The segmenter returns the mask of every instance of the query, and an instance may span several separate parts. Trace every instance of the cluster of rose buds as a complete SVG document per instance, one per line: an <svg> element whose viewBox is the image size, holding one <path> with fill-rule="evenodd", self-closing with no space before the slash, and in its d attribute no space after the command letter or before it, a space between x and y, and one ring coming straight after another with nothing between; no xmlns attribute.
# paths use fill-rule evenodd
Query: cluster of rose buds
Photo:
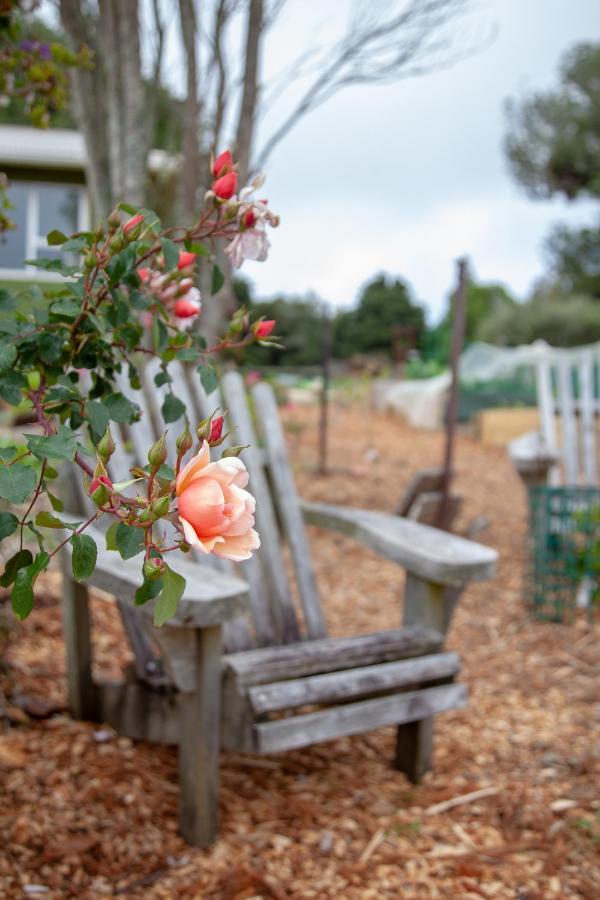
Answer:
<svg viewBox="0 0 600 900"><path fill-rule="evenodd" d="M248 186L244 187L237 196L238 177L231 153L226 150L215 159L212 170L214 181L206 196L221 207L224 220L237 223L237 231L225 249L232 265L238 269L246 259L260 261L266 260L270 246L266 231L266 224L276 228L279 223L279 217L270 210L265 199L251 199L253 194L263 185L264 179L261 174L257 175Z"/></svg>
<svg viewBox="0 0 600 900"><path fill-rule="evenodd" d="M158 299L173 316L179 328L184 329L189 327L198 316L201 310L201 292L195 287L193 277L196 254L186 251L180 251L177 269L167 273L151 268L139 268L138 274L142 282L149 293Z"/></svg>

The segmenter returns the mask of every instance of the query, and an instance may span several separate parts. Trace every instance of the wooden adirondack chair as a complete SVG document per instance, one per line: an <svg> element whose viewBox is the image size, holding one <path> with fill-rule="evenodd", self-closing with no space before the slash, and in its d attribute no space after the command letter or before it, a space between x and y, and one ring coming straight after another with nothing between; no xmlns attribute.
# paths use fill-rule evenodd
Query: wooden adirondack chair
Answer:
<svg viewBox="0 0 600 900"><path fill-rule="evenodd" d="M122 562L112 553L100 552L96 571L85 587L74 582L65 559L65 623L71 708L75 715L109 722L120 732L139 739L180 744L181 829L188 842L206 847L217 835L218 748L269 754L387 725L399 725L395 765L416 781L431 767L433 715L465 704L466 686L452 681L459 670L458 656L442 649L451 614L462 590L470 581L491 577L497 557L493 550L393 515L298 501L272 388L264 382L253 387L252 398L260 433L256 435L242 377L231 371L222 378L222 399L205 397L195 384L198 376L174 365L174 390L200 420L219 405L228 409L238 443L251 443L243 455L250 474L250 487L257 500L257 525L263 545L255 557L238 567L205 557L195 562L169 562L186 576L187 588L176 616L160 630L151 625L152 602L135 610L132 597L139 582L139 558ZM327 637L303 520L350 535L407 570L403 627L386 632L335 639ZM98 684L92 679L87 590L92 585L116 596L136 659L134 670L120 684ZM131 453L122 443L115 460L121 474L142 457L161 427L156 406L162 392L154 386L150 367L141 372L144 390L134 395L124 383L121 389L142 406L144 421L130 429ZM300 622L286 575L280 539L288 543L303 617ZM221 624L225 653L221 654ZM170 427L169 441L178 429Z"/></svg>
<svg viewBox="0 0 600 900"><path fill-rule="evenodd" d="M540 426L538 431L528 433L512 441L509 446L509 453L519 473L527 485L545 484L577 486L593 486L598 484L598 443L596 437L597 418L600 411L600 352L596 346L561 350L539 341L536 346L538 355L535 365L537 400Z"/></svg>

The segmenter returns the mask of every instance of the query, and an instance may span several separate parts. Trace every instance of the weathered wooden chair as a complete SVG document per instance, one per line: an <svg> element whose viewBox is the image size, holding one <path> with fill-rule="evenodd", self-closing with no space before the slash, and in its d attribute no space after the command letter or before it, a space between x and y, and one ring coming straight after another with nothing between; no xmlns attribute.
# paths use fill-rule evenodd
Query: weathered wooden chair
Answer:
<svg viewBox="0 0 600 900"><path fill-rule="evenodd" d="M160 630L151 625L152 602L136 610L132 600L139 581L139 558L123 562L113 553L101 552L96 570L86 586L75 584L65 563L65 620L71 709L78 716L106 721L133 738L180 744L181 828L189 843L206 846L217 837L218 748L269 754L387 725L399 725L395 765L416 782L432 765L433 715L465 704L466 686L452 681L459 670L458 656L442 649L451 614L462 590L470 581L491 577L497 557L493 550L396 516L317 503L301 503L297 497L272 388L261 382L251 390L259 434L255 432L243 379L234 371L222 379L222 399L206 398L194 384L198 376L174 365L174 390L199 420L220 404L228 409L238 443L251 443L244 456L257 502L257 525L263 543L259 552L235 571L233 565L205 557L195 562L170 562L187 578L187 588L176 616ZM403 627L385 632L333 639L328 637L311 563L304 521L348 534L407 570ZM122 683L106 685L92 679L87 590L92 585L116 596L135 657L135 666ZM161 427L156 410L161 391L154 386L150 368L141 372L144 390L134 395L124 384L121 388L143 407L143 421L130 429L128 445L122 442L114 460L122 475L133 462L140 462ZM287 579L280 538L288 544L301 608L301 621ZM170 427L169 440L173 441L178 427ZM225 653L221 654L221 624Z"/></svg>
<svg viewBox="0 0 600 900"><path fill-rule="evenodd" d="M525 434L509 443L509 455L528 489L530 510L531 550L530 577L526 580L527 600L536 615L561 621L566 611L576 606L591 607L591 596L599 590L594 548L597 542L597 512L600 508L599 467L597 429L600 410L600 351L598 346L564 349L553 348L540 340L535 346L536 356L535 369L539 425L539 430Z"/></svg>
<svg viewBox="0 0 600 900"><path fill-rule="evenodd" d="M537 357L535 364L536 388L540 430L526 434L510 442L509 452L517 470L527 485L548 484L556 486L597 486L599 465L596 429L600 406L600 352L597 346L571 349L556 349L541 341L536 343Z"/></svg>

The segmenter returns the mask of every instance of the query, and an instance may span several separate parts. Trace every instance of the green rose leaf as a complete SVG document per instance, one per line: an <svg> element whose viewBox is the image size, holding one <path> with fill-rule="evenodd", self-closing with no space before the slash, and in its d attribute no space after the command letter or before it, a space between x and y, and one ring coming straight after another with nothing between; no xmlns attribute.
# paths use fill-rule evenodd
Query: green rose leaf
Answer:
<svg viewBox="0 0 600 900"><path fill-rule="evenodd" d="M56 529L60 529L72 527L77 527L75 524L75 526L64 523L58 518L47 511L41 511L36 516L35 522L36 526Z"/></svg>
<svg viewBox="0 0 600 900"><path fill-rule="evenodd" d="M220 290L224 283L225 279L223 273L217 265L214 265L212 270L211 287L211 295L215 294Z"/></svg>
<svg viewBox="0 0 600 900"><path fill-rule="evenodd" d="M58 246L64 244L68 237L58 230L51 230L47 236L47 240L48 246Z"/></svg>
<svg viewBox="0 0 600 900"><path fill-rule="evenodd" d="M177 267L179 259L179 248L173 241L167 238L163 238L161 241L161 245L165 261L165 270L168 271L175 269Z"/></svg>
<svg viewBox="0 0 600 900"><path fill-rule="evenodd" d="M184 403L172 394L167 394L161 408L163 419L166 424L176 421L182 417L185 414L186 408Z"/></svg>
<svg viewBox="0 0 600 900"><path fill-rule="evenodd" d="M0 289L0 311L10 311L14 310L18 306L18 302L15 296L11 294L5 289Z"/></svg>
<svg viewBox="0 0 600 900"><path fill-rule="evenodd" d="M18 619L23 620L29 615L33 607L33 587L38 576L46 567L49 561L49 554L42 552L37 554L33 563L24 568L20 568L16 574L11 595L11 601L13 610Z"/></svg>
<svg viewBox="0 0 600 900"><path fill-rule="evenodd" d="M19 404L21 400L21 391L28 385L21 374L15 371L7 371L0 375L0 395L11 405L15 406Z"/></svg>
<svg viewBox="0 0 600 900"><path fill-rule="evenodd" d="M110 419L116 422L125 423L130 423L135 420L139 412L139 407L134 403L129 400L121 393L113 393L104 399L104 404L108 410Z"/></svg>
<svg viewBox="0 0 600 900"><path fill-rule="evenodd" d="M0 460L7 462L14 458L17 453L17 448L13 446L8 447L0 448Z"/></svg>
<svg viewBox="0 0 600 900"><path fill-rule="evenodd" d="M13 344L0 345L0 370L3 371L10 368L14 363L17 358L17 350Z"/></svg>
<svg viewBox="0 0 600 900"><path fill-rule="evenodd" d="M116 548L124 560L130 559L143 550L143 530L132 526L128 526L120 522L114 532L114 539ZM107 536L107 547L108 545L108 534Z"/></svg>
<svg viewBox="0 0 600 900"><path fill-rule="evenodd" d="M76 435L71 429L66 426L60 426L57 435L45 436L26 434L24 436L27 440L27 445L34 455L41 459L50 458L71 461L74 459L77 449Z"/></svg>
<svg viewBox="0 0 600 900"><path fill-rule="evenodd" d="M38 345L40 356L43 362L50 364L57 362L60 358L62 354L65 341L65 336L66 332L62 333L50 332L44 332L41 336Z"/></svg>
<svg viewBox="0 0 600 900"><path fill-rule="evenodd" d="M171 382L171 379L167 371L160 371L154 378L155 385L158 387Z"/></svg>
<svg viewBox="0 0 600 900"><path fill-rule="evenodd" d="M192 252L201 257L205 257L210 255L209 249L203 244L187 240L183 243L187 251Z"/></svg>
<svg viewBox="0 0 600 900"><path fill-rule="evenodd" d="M168 619L172 618L176 611L178 603L185 590L186 582L184 578L167 567L163 576L163 586L154 610L154 624L159 627L163 625Z"/></svg>
<svg viewBox="0 0 600 900"><path fill-rule="evenodd" d="M197 368L202 386L207 395L209 395L217 389L218 385L218 379L216 371L212 366L204 365Z"/></svg>
<svg viewBox="0 0 600 900"><path fill-rule="evenodd" d="M22 568L29 566L33 560L32 552L26 549L19 551L7 561L4 571L0 579L0 586L4 587L8 587L14 582L17 572Z"/></svg>
<svg viewBox="0 0 600 900"><path fill-rule="evenodd" d="M157 596L163 588L163 580L161 578L150 581L146 581L136 590L135 597L135 605L140 606Z"/></svg>
<svg viewBox="0 0 600 900"><path fill-rule="evenodd" d="M35 471L32 467L16 463L10 467L0 466L0 497L12 503L19 504L24 502L34 490L37 482L37 477Z"/></svg>
<svg viewBox="0 0 600 900"><path fill-rule="evenodd" d="M96 543L89 535L81 534L73 534L70 540L72 547L72 570L74 578L78 581L83 581L90 577L95 569L98 553Z"/></svg>
<svg viewBox="0 0 600 900"><path fill-rule="evenodd" d="M18 518L11 513L5 512L0 512L0 542L15 532L18 526Z"/></svg>
<svg viewBox="0 0 600 900"><path fill-rule="evenodd" d="M101 402L96 400L86 402L85 408L90 427L93 433L92 437L96 439L95 441L97 444L107 430L110 418L110 412L106 405Z"/></svg>

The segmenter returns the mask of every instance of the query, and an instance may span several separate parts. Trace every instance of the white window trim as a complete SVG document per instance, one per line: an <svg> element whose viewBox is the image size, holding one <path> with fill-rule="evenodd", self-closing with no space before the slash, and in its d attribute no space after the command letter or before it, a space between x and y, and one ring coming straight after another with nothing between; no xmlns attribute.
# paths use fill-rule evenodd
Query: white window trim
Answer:
<svg viewBox="0 0 600 900"><path fill-rule="evenodd" d="M77 231L87 230L89 226L89 203L87 191L84 185L62 182L36 180L31 182L26 181L27 187L25 241L25 259L31 259L36 258L38 249L47 249L46 236L40 234L39 222L40 198L38 188L49 185L58 185L66 187L74 187L78 190ZM35 266L24 264L22 268L17 269L0 267L0 280L4 281L43 282L62 282L66 277L56 272L49 272Z"/></svg>

